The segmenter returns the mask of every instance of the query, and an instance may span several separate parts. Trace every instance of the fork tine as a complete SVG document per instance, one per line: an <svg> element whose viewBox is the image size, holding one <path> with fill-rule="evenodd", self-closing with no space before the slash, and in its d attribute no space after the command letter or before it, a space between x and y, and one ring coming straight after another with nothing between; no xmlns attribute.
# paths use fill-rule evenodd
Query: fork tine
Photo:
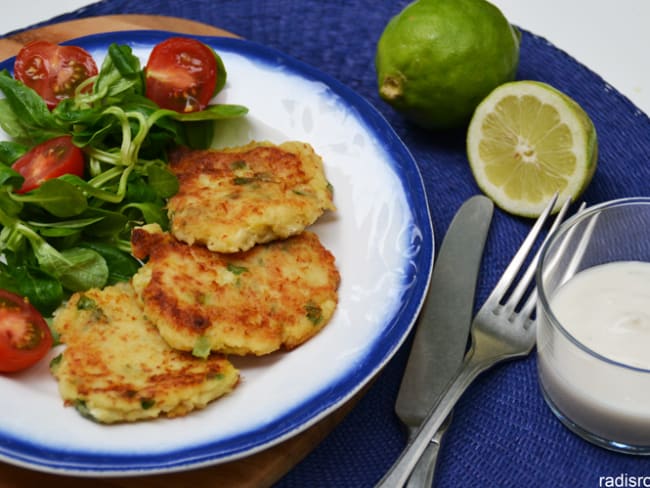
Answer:
<svg viewBox="0 0 650 488"><path fill-rule="evenodd" d="M510 263L505 270L492 292L486 300L484 307L493 307L501 302L516 276L529 254L546 220L554 207L559 194L555 194L547 206L540 215Z"/></svg>
<svg viewBox="0 0 650 488"><path fill-rule="evenodd" d="M561 285L575 274L589 242L595 226L598 220L599 215L597 214L591 218L582 234L574 252L573 252L571 261L566 266L562 279L560 281ZM574 234L578 227L574 227L567 232L560 246L560 251L555 254L559 258L562 254L566 254L563 248L567 248L570 243L574 242ZM585 209L586 205L584 202L579 209L577 215ZM551 268L557 266L557 263L553 263L549 267L550 270Z"/></svg>
<svg viewBox="0 0 650 488"><path fill-rule="evenodd" d="M587 228L580 237L580 240L574 253L570 263L566 266L563 277L560 283L564 283L568 279L574 275L587 246L597 219L597 217L588 223ZM534 289L526 303L520 311L527 316L531 315L534 307L536 306L537 290ZM560 246L565 248L573 238L575 227L566 233ZM580 214L586 207L586 203L583 201L575 215ZM551 262L548 267L551 269L557 266L558 262ZM558 224L557 221L547 235L547 239ZM555 257L559 257L560 253ZM536 261L540 258L536 257Z"/></svg>
<svg viewBox="0 0 650 488"><path fill-rule="evenodd" d="M534 277L536 266L540 256L542 246L540 246L537 252L523 275L514 291L512 292L508 301L508 309L514 309L520 301L528 288L530 283ZM552 234L562 221L570 203L570 199L567 199L561 208L556 217L553 224L547 233L547 237Z"/></svg>
<svg viewBox="0 0 650 488"><path fill-rule="evenodd" d="M546 241L559 226L564 219L564 216L570 204L569 198L563 205L550 228L544 241L538 250L529 267L526 272L525 276L519 284L518 288L522 287L523 282L527 283L521 293L527 288L528 284L534 277L543 246ZM537 290L535 286L522 308L520 311L521 316L525 319L530 317L536 305L537 295ZM583 204L579 211L584 208L585 204ZM522 298L519 295L517 302Z"/></svg>

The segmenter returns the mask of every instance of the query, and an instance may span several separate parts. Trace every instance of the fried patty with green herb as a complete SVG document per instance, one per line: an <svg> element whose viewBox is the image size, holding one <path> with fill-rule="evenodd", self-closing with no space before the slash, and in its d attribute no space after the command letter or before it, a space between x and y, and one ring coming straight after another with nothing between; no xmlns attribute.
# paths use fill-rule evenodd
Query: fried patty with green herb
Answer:
<svg viewBox="0 0 650 488"><path fill-rule="evenodd" d="M139 259L149 259L133 278L132 283L143 304L146 316L157 326L162 336L170 346L202 356L212 351L242 355L264 355L281 348L292 349L314 336L328 323L337 306L340 276L333 256L321 243L317 235L308 231L287 239L258 245L248 251L237 253L215 253L200 245L188 245L163 232L156 224L134 229L132 236L133 253Z"/></svg>
<svg viewBox="0 0 650 488"><path fill-rule="evenodd" d="M231 363L221 355L214 354L204 359L173 349L162 339L155 326L145 318L141 305L129 283L120 283L100 290L95 289L75 294L55 315L53 326L66 346L62 354L52 361L50 368L58 383L60 393L66 404L74 406L82 415L101 423L127 422L154 418L160 416L175 417L203 408L210 402L230 392L239 382L239 373Z"/></svg>
<svg viewBox="0 0 650 488"><path fill-rule="evenodd" d="M315 222L326 210L335 210L331 186L325 176L321 158L308 143L291 141L276 145L266 142L253 142L245 146L220 150L192 150L180 147L170 153L169 167L179 180L179 190L167 203L172 232L176 238L189 244L201 244L216 252L235 252L248 250L256 244L296 235Z"/></svg>

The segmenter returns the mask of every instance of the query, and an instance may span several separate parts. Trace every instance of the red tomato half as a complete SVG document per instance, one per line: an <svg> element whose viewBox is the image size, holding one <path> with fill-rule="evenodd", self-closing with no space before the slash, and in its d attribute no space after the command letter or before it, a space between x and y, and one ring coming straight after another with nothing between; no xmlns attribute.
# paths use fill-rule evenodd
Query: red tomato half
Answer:
<svg viewBox="0 0 650 488"><path fill-rule="evenodd" d="M145 95L162 108L170 109L182 113L200 111L207 106L214 93L218 74L217 62L214 54L210 48L198 40L188 38L174 37L163 41L153 48L145 68Z"/></svg>
<svg viewBox="0 0 650 488"><path fill-rule="evenodd" d="M18 371L33 365L45 356L52 346L53 340L49 327L41 315L26 299L5 290L0 290L0 372L6 373Z"/></svg>
<svg viewBox="0 0 650 488"><path fill-rule="evenodd" d="M67 174L73 174L83 178L84 170L84 162L83 151L73 144L71 136L61 136L41 143L33 148L13 163L12 168L25 178L22 187L16 192L24 193L34 189L41 185L44 181Z"/></svg>
<svg viewBox="0 0 650 488"><path fill-rule="evenodd" d="M36 91L45 101L50 109L54 108L60 101L73 95L77 86L82 82L98 73L97 66L91 55L82 48L74 46L61 46L45 41L32 41L23 47L17 55L14 66L14 77Z"/></svg>

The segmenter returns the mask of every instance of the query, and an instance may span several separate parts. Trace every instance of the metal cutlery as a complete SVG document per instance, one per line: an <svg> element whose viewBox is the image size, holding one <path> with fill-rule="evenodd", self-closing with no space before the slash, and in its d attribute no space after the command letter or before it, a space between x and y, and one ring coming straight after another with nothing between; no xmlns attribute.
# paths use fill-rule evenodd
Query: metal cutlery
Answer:
<svg viewBox="0 0 650 488"><path fill-rule="evenodd" d="M409 439L414 436L431 408L461 365L466 349L473 310L476 282L484 246L493 213L493 202L485 196L479 195L467 200L456 213L447 231L436 260L426 301L422 309L395 406L396 414L409 430ZM431 486L440 444L449 422L445 422L427 447L410 477L408 486Z"/></svg>
<svg viewBox="0 0 650 488"><path fill-rule="evenodd" d="M516 283L517 276L532 250L543 226L555 204L557 195L550 202L538 219L494 289L473 320L471 328L472 345L465 357L461 368L455 378L448 386L440 401L431 409L421 427L389 471L377 484L376 488L394 488L404 486L418 460L463 393L478 375L501 361L529 355L535 343L535 323L532 317L536 302L536 290L527 293L534 276L539 252L535 256ZM568 199L561 209L548 233L549 235L555 230L562 220L569 204ZM512 293L507 292L514 286Z"/></svg>

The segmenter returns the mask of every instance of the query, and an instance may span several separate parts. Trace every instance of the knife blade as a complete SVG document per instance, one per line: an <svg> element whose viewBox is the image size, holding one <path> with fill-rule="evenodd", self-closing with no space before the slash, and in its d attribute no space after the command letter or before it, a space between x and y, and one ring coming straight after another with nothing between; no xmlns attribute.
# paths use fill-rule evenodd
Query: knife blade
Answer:
<svg viewBox="0 0 650 488"><path fill-rule="evenodd" d="M434 268L427 296L420 315L395 405L395 412L409 430L409 436L414 434L462 363L468 339L473 310L476 283L484 246L493 214L493 202L485 196L477 195L467 200L456 213L443 240ZM413 486L431 486L432 478L440 442L445 429L441 429L423 455L412 475Z"/></svg>

